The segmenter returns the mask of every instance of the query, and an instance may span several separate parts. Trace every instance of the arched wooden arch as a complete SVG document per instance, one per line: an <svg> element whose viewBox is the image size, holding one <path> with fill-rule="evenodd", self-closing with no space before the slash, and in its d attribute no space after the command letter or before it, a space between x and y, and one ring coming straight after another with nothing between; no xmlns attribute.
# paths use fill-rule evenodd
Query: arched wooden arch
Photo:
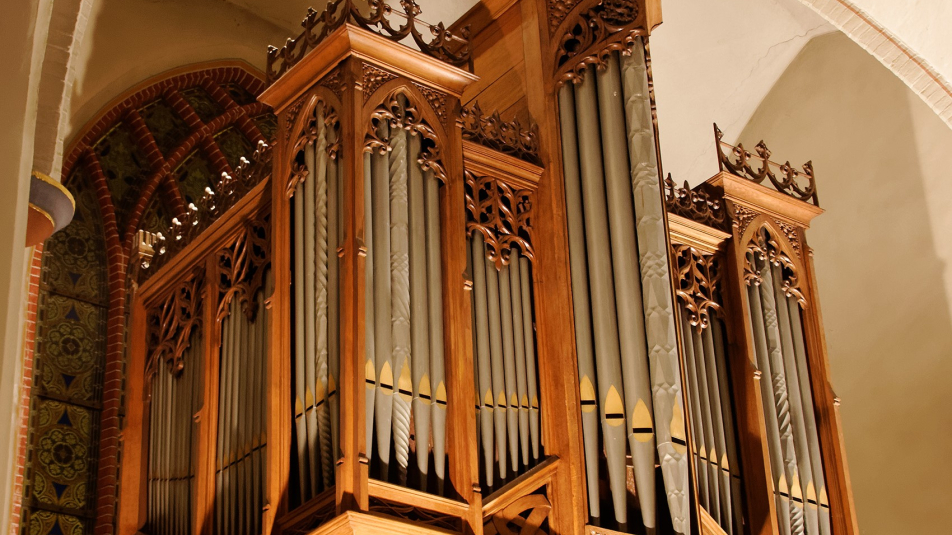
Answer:
<svg viewBox="0 0 952 535"><path fill-rule="evenodd" d="M763 254L764 260L780 265L782 269L790 270L790 277L785 277L784 284L789 286L789 292L796 296L802 308L808 308L808 300L801 287L803 283L802 279L806 274L802 257L800 252L802 248L798 228L789 224L787 229L782 229L782 223L765 215L761 214L754 217L743 231L739 243L744 244L744 254L753 249L757 249L757 253ZM765 229L772 238L772 243L758 244L758 236ZM763 250L765 247L769 249L774 243L780 250L772 253L768 250ZM793 238L797 241L791 241L791 233Z"/></svg>

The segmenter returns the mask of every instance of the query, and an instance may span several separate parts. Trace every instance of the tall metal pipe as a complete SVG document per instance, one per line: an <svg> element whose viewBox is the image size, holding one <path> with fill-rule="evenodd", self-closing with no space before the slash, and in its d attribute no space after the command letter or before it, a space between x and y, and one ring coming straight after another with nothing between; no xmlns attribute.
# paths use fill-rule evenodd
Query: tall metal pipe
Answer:
<svg viewBox="0 0 952 535"><path fill-rule="evenodd" d="M722 487L718 462L718 450L715 435L715 421L712 413L713 405L711 399L711 390L708 381L705 359L705 352L701 335L696 329L689 329L691 337L690 343L694 346L695 362L697 369L697 376L701 397L702 411L700 415L703 420L706 446L706 467L709 473L709 481L711 496L711 508L710 513L715 521L722 525L720 506L721 508L722 492L727 490ZM723 496L727 496L725 491Z"/></svg>
<svg viewBox="0 0 952 535"><path fill-rule="evenodd" d="M657 449L674 530L680 534L690 530L690 512L683 404L670 273L665 216L662 198L644 52L640 38L629 55L621 58L628 142L644 305Z"/></svg>
<svg viewBox="0 0 952 535"><path fill-rule="evenodd" d="M421 477L421 482L426 482L429 471L429 449L432 412L432 394L429 375L430 361L428 326L429 321L428 300L426 244L426 218L424 202L424 184L422 171L415 160L421 149L420 136L414 132L409 138L409 157L406 162L409 168L408 189L409 235L409 265L411 339L410 345L413 355L411 363L412 381L412 405L414 421L416 448L416 464Z"/></svg>
<svg viewBox="0 0 952 535"><path fill-rule="evenodd" d="M316 312L316 263L315 210L317 173L313 147L308 145L304 152L308 175L304 183L304 263L305 277L304 281L305 295L305 408L308 436L308 452L310 467L310 481L312 493L319 493L322 468L320 450L320 432L318 424L315 390L317 381ZM323 125L323 115L320 108L317 112L319 125Z"/></svg>
<svg viewBox="0 0 952 535"><path fill-rule="evenodd" d="M702 415L701 397L697 369L697 359L690 333L691 326L688 320L688 311L682 307L681 319L683 348L685 353L685 364L689 403L691 408L690 421L693 442L698 495L701 506L710 512L712 500L711 484L706 461L706 437Z"/></svg>
<svg viewBox="0 0 952 535"><path fill-rule="evenodd" d="M770 376L773 388L774 404L777 414L780 437L780 443L786 479L790 491L791 531L793 535L802 535L806 529L799 484L799 473L792 418L781 345L776 302L774 296L773 276L770 263L760 259L760 276L764 282L758 287L763 309L765 340L767 344L767 354L770 365ZM796 502L800 493L800 502Z"/></svg>
<svg viewBox="0 0 952 535"><path fill-rule="evenodd" d="M302 502L310 495L309 484L310 479L308 475L310 471L307 452L307 431L305 413L305 400L306 390L305 369L304 288L304 185L300 183L295 187L293 218L294 302L294 372L295 376L294 391L295 399L293 408L296 434L296 446L299 469L298 473ZM222 416L225 412L220 407L219 412ZM225 426L219 425L220 431Z"/></svg>
<svg viewBox="0 0 952 535"><path fill-rule="evenodd" d="M496 450L500 478L506 480L508 471L508 465L505 453L507 449L507 419L508 411L505 384L505 367L504 363L501 326L499 288L499 275L494 263L482 255L485 267L489 326L490 352L492 373L491 378L493 390L494 408L494 434L496 441Z"/></svg>
<svg viewBox="0 0 952 535"><path fill-rule="evenodd" d="M574 88L566 83L559 91L559 100L567 226L568 235L576 351L580 385L582 429L589 511L591 516L597 518L601 517L598 489L598 427L599 413L594 384L596 379L588 279L587 258L581 200L581 183L578 159L577 128L575 117L575 105Z"/></svg>
<svg viewBox="0 0 952 535"><path fill-rule="evenodd" d="M504 372L504 380L506 392L507 414L507 428L510 458L510 465L514 472L518 472L519 468L519 407L517 389L516 368L514 350L514 337L510 267L506 265L498 272L499 288L499 303L502 332Z"/></svg>
<svg viewBox="0 0 952 535"><path fill-rule="evenodd" d="M651 417L652 407L642 294L635 225L629 161L627 156L625 115L618 57L614 52L607 62L605 69L597 70L598 102L612 253L612 264L615 275L615 292L619 329L619 344L628 421L628 438L643 524L652 530L656 525L655 479L654 468L655 451L653 423Z"/></svg>
<svg viewBox="0 0 952 535"><path fill-rule="evenodd" d="M445 475L447 401L445 381L442 282L441 227L440 216L439 183L430 170L424 172L424 199L426 220L428 297L430 376L433 399L433 423L432 427L434 466L434 471L441 486Z"/></svg>
<svg viewBox="0 0 952 535"><path fill-rule="evenodd" d="M583 211L588 249L589 284L591 292L591 312L594 331L596 370L602 409L603 437L615 518L623 526L627 523L625 441L628 432L626 428L625 388L622 381L621 358L619 343L612 257L615 252L611 248L606 196L599 123L595 67L588 67L585 78L575 89Z"/></svg>
<svg viewBox="0 0 952 535"><path fill-rule="evenodd" d="M712 320L702 333L702 341L704 364L709 392L710 413L714 427L714 442L717 454L708 454L712 461L716 464L720 485L720 506L721 514L720 523L727 533L732 533L734 528L733 515L732 484L728 458L725 431L725 412L722 406L723 393L719 382L712 330L717 328Z"/></svg>
<svg viewBox="0 0 952 535"><path fill-rule="evenodd" d="M372 169L374 156L369 152L365 152L363 156L364 184L364 238L366 250L365 265L365 316L364 320L365 338L365 434L367 457L373 459L375 440L373 432L377 382L376 367L376 335L375 331L376 313L374 308L376 291L374 277L375 271L374 214Z"/></svg>
<svg viewBox="0 0 952 535"><path fill-rule="evenodd" d="M801 396L794 344L789 315L789 310L786 304L787 299L781 287L782 275L779 267L772 266L773 289L779 330L785 376L787 380L794 441L799 472L799 482L801 490L813 487L813 469L810 457L804 412L804 404ZM806 521L806 533L813 535L820 535L818 511L810 505L801 493L800 502Z"/></svg>
<svg viewBox="0 0 952 535"><path fill-rule="evenodd" d="M764 325L764 320L760 292L756 287L748 285L747 290L752 330L758 367L761 374L760 380L771 469L774 481L779 521L779 530L782 535L789 535L791 531L791 511L787 481L781 452L779 428L769 359ZM747 253L747 261L752 265L756 265L753 253Z"/></svg>
<svg viewBox="0 0 952 535"><path fill-rule="evenodd" d="M725 444L726 448L726 462L722 464L722 468L726 467L731 477L731 499L733 514L734 533L740 535L743 531L743 513L741 490L740 465L738 460L736 442L736 432L734 426L734 413L732 409L730 384L728 380L728 362L723 332L723 325L716 316L711 323L711 332L713 339L715 366L721 398L722 419L724 423Z"/></svg>
<svg viewBox="0 0 952 535"><path fill-rule="evenodd" d="M799 387L804 414L809 453L812 461L812 476L813 488L806 491L805 497L814 501L813 506L817 507L818 511L820 534L825 535L830 535L831 530L828 504L825 499L826 491L819 440L816 425L816 418L813 400L807 356L803 335L803 329L798 301L794 298L788 296L786 303L794 345L794 351L799 380Z"/></svg>
<svg viewBox="0 0 952 535"><path fill-rule="evenodd" d="M329 487L333 480L334 461L331 444L331 424L329 407L327 402L328 382L328 275L327 266L329 253L328 243L327 144L327 131L322 108L318 117L320 122L317 139L313 148L316 171L315 192L315 204L316 236L315 295L316 369L315 398L320 436L320 454L324 489Z"/></svg>
<svg viewBox="0 0 952 535"><path fill-rule="evenodd" d="M374 319L376 374L377 384L375 398L375 433L379 458L382 465L384 475L388 473L389 464L393 397L392 341L391 278L390 266L391 258L389 171L389 154L376 152L372 156L372 185L374 256ZM381 139L389 139L389 127L382 121L378 129L378 135L382 135Z"/></svg>
<svg viewBox="0 0 952 535"><path fill-rule="evenodd" d="M494 481L494 436L493 432L494 402L489 326L489 318L486 273L487 267L483 237L481 233L475 231L470 241L473 261L473 297L475 312L474 318L475 328L475 359L477 366L478 402L480 409L480 425L486 484L492 488Z"/></svg>
<svg viewBox="0 0 952 535"><path fill-rule="evenodd" d="M394 389L392 419L392 429L395 455L402 483L406 476L409 454L410 418L412 395L412 381L411 374L412 358L411 351L409 241L407 132L402 128L391 129L389 166L390 188L390 233L391 317L392 321L391 350L394 378Z"/></svg>
<svg viewBox="0 0 952 535"><path fill-rule="evenodd" d="M340 369L339 274L338 248L340 243L341 214L340 205L340 169L338 163L342 151L338 151L336 158L328 158L327 167L327 183L328 257L327 261L328 357L328 375L327 382L331 430L331 442L332 458L335 464L339 456L339 401L338 386ZM327 130L327 140L329 145L336 143L338 137L335 129L331 128Z"/></svg>
<svg viewBox="0 0 952 535"><path fill-rule="evenodd" d="M524 333L523 309L522 302L521 255L518 249L511 250L509 273L511 289L513 336L515 355L515 368L518 403L519 441L522 461L524 465L528 465L529 461L529 401L527 389L527 374Z"/></svg>
<svg viewBox="0 0 952 535"><path fill-rule="evenodd" d="M527 386L527 392L529 408L529 436L531 448L532 460L538 460L540 456L539 451L540 443L539 405L537 382L537 376L536 355L534 339L532 304L530 293L530 265L527 258L520 256L519 261L520 267L522 319L523 323L523 335L525 346Z"/></svg>

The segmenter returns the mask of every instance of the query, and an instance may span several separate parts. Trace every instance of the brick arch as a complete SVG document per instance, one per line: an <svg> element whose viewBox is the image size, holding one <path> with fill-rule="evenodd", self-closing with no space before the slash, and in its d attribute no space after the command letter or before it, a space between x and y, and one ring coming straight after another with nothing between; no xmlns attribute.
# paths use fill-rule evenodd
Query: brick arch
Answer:
<svg viewBox="0 0 952 535"><path fill-rule="evenodd" d="M65 515L53 512L57 504L25 507L24 524L34 518L43 524L41 534L53 529L51 522L60 522L59 530L67 533L70 526L80 525L83 533L113 533L120 492L118 485L127 294L126 274L134 235L142 225L154 225L163 218L146 218L146 210L161 206L170 218L184 214L188 199L207 182L209 186L224 172L230 173L239 156L250 156L259 141L267 141L277 127L269 108L256 100L264 86L262 74L237 61L187 66L146 81L118 96L80 131L64 158L62 176L67 187L74 191L82 190L90 205L86 219L95 219L104 274L100 281L102 322L96 325L100 342L88 358L98 370L82 400L67 397L59 401L88 409L94 414L86 455L85 494L81 509L74 508ZM55 267L68 259L68 251L60 245L58 254L48 254L57 235L46 244L42 265ZM56 360L44 353L44 323L48 322L41 311L37 323L36 357ZM43 279L33 300L42 310L49 297L59 290ZM33 386L29 403L36 408L38 399L48 399L40 377L31 369ZM36 461L27 481L27 493L50 484L49 474L39 473L46 480L35 484ZM27 449L34 454L42 449L36 429L32 416ZM65 492L82 493L69 486ZM70 236L70 224L62 236ZM62 430L69 431L66 418Z"/></svg>
<svg viewBox="0 0 952 535"><path fill-rule="evenodd" d="M811 8L873 56L889 69L919 96L948 126L952 127L952 84L933 68L930 63L919 55L895 35L865 12L852 0L799 0L805 5Z"/></svg>

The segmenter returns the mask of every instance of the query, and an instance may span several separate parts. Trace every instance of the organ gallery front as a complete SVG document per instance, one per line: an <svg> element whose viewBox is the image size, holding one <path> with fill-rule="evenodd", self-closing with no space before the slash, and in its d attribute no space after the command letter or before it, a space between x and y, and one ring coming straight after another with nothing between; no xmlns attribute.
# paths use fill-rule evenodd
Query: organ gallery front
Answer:
<svg viewBox="0 0 952 535"><path fill-rule="evenodd" d="M715 125L710 157L721 171L693 188L664 175L651 70L650 35L662 21L660 0L497 0L481 2L451 26L427 22L415 2L337 0L306 14L302 33L267 51L266 89L256 98L274 110L276 131L175 216L166 232L137 231L128 271L125 384L117 530L124 534L319 534L344 533L853 535L858 534L834 393L829 382L821 313L806 230L821 210L812 165L779 164L762 142L752 149L728 144Z"/></svg>

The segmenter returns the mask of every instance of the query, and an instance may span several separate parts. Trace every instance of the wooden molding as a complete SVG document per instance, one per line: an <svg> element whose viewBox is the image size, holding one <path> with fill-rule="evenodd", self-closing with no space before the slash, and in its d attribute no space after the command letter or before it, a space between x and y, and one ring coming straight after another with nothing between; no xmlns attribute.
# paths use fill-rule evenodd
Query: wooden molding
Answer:
<svg viewBox="0 0 952 535"><path fill-rule="evenodd" d="M725 171L722 171L707 180L707 184L721 190L725 199L737 205L744 206L763 214L768 215L803 228L809 228L811 220L825 211L814 205L804 202L772 189Z"/></svg>
<svg viewBox="0 0 952 535"><path fill-rule="evenodd" d="M375 535L383 533L391 535L450 535L451 531L422 525L406 520L398 519L385 515L374 513L366 513L347 511L310 533L310 535Z"/></svg>
<svg viewBox="0 0 952 535"><path fill-rule="evenodd" d="M701 535L727 535L723 528L722 528L704 508L699 506L698 508L700 516L699 522Z"/></svg>
<svg viewBox="0 0 952 535"><path fill-rule="evenodd" d="M719 250L725 242L731 238L730 234L675 214L668 213L669 233L673 244L680 244L692 246L705 253L713 254Z"/></svg>
<svg viewBox="0 0 952 535"><path fill-rule="evenodd" d="M277 114L281 112L344 59L353 56L420 83L441 90L458 98L468 85L478 80L477 76L462 69L454 67L439 60L351 24L347 23L327 37L318 48L312 51L260 95L258 100L272 106Z"/></svg>
<svg viewBox="0 0 952 535"><path fill-rule="evenodd" d="M463 140L463 147L464 167L480 176L492 176L510 185L515 189L537 189L544 171L541 167L476 143L471 141Z"/></svg>

